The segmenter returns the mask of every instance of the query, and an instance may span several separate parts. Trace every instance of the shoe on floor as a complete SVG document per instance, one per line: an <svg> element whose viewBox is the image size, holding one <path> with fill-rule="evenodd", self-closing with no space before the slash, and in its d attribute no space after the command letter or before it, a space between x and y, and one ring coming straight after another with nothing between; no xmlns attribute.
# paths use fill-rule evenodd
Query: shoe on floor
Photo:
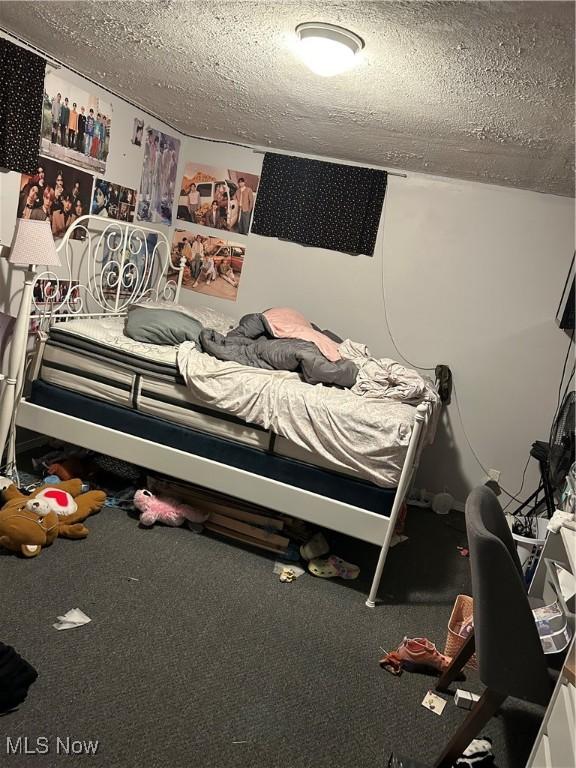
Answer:
<svg viewBox="0 0 576 768"><path fill-rule="evenodd" d="M310 561L308 565L308 569L312 574L321 578L341 578L347 580L352 580L358 577L361 569L357 566L347 562L334 555L332 555L326 559L316 558Z"/></svg>
<svg viewBox="0 0 576 768"><path fill-rule="evenodd" d="M405 638L395 652L388 654L380 660L380 666L395 674L399 674L402 669L409 671L424 671L429 670L437 674L443 673L450 663L452 658L438 652L434 644L426 638Z"/></svg>
<svg viewBox="0 0 576 768"><path fill-rule="evenodd" d="M346 580L353 580L357 578L360 572L359 566L345 561L341 558L331 554L328 559L329 563L336 568L339 577Z"/></svg>
<svg viewBox="0 0 576 768"><path fill-rule="evenodd" d="M321 557L329 552L330 547L324 536L321 532L318 532L305 544L300 547L300 555L305 560L311 560Z"/></svg>
<svg viewBox="0 0 576 768"><path fill-rule="evenodd" d="M444 672L451 662L451 658L437 651L436 647L431 641L426 638L415 638L413 639L405 638L399 647L396 652L402 660L404 669L409 669L408 664L414 664L423 667L428 667L440 673Z"/></svg>
<svg viewBox="0 0 576 768"><path fill-rule="evenodd" d="M454 764L455 768L483 768L489 766L493 766L494 756L492 750L492 743L490 737L482 736L473 740L468 746L460 758L458 758Z"/></svg>

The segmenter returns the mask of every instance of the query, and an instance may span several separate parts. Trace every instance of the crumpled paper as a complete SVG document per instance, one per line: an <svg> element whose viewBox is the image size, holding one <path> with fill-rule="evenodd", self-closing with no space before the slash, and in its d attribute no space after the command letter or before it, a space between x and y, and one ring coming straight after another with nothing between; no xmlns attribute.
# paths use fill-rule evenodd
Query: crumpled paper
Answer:
<svg viewBox="0 0 576 768"><path fill-rule="evenodd" d="M81 626L90 622L91 618L86 615L80 608L75 608L70 610L62 616L57 617L58 621L52 625L56 630L62 630L69 629Z"/></svg>

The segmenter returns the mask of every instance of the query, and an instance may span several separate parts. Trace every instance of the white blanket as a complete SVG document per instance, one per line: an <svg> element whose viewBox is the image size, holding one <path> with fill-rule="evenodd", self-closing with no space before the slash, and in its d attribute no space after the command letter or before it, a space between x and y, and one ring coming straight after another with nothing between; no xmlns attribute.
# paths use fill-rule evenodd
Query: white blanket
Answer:
<svg viewBox="0 0 576 768"><path fill-rule="evenodd" d="M360 396L382 399L390 398L405 403L417 405L423 402L437 402L438 395L431 382L422 377L413 369L409 369L394 360L386 358L373 358L365 345L347 340L340 345L339 350L343 358L347 358L353 361L358 367L358 375L352 391Z"/></svg>
<svg viewBox="0 0 576 768"><path fill-rule="evenodd" d="M420 402L429 402L434 412L438 410L439 398L433 386L416 373L391 361L370 359L367 348L346 340L341 347L342 356L351 357L361 366L357 392L303 383L296 373L252 368L233 362L224 362L200 352L191 341L181 344L178 351L178 367L193 395L209 407L220 409L281 435L304 449L314 452L339 467L345 468L381 486L397 487L415 419L415 406Z"/></svg>

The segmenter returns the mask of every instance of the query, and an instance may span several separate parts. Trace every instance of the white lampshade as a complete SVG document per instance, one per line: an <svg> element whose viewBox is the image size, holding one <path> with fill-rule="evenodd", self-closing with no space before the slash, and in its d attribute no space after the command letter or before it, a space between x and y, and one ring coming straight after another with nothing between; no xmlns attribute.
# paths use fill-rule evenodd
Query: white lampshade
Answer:
<svg viewBox="0 0 576 768"><path fill-rule="evenodd" d="M9 258L10 263L19 264L49 266L60 266L61 264L55 245L49 220L40 221L28 219L19 219L15 240Z"/></svg>

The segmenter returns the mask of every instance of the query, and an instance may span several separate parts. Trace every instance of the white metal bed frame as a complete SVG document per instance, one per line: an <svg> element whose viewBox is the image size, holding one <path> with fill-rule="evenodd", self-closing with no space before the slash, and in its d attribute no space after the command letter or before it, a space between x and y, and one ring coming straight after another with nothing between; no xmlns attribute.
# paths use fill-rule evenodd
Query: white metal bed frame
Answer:
<svg viewBox="0 0 576 768"><path fill-rule="evenodd" d="M431 414L431 406L423 404L416 407L415 422L391 512L388 517L224 464L36 405L22 398L16 410L15 423L19 426L128 461L183 481L187 481L360 539L379 546L380 553L366 605L374 608L386 557L399 513L417 468ZM150 228L118 221L111 222L96 216L82 216L70 227L58 247L66 277L58 277L53 271L32 275L33 282L41 279L53 281L55 295L63 280L69 281L66 292L48 311L34 300L30 317L44 325L78 318L125 314L129 304L137 301L162 300L178 303L185 263L183 258L174 266L169 242L163 233ZM157 236L155 247L149 250L149 234ZM86 282L80 280L83 263L87 268ZM74 239L79 231L86 236L82 242ZM9 463L16 460L13 453L8 456Z"/></svg>

